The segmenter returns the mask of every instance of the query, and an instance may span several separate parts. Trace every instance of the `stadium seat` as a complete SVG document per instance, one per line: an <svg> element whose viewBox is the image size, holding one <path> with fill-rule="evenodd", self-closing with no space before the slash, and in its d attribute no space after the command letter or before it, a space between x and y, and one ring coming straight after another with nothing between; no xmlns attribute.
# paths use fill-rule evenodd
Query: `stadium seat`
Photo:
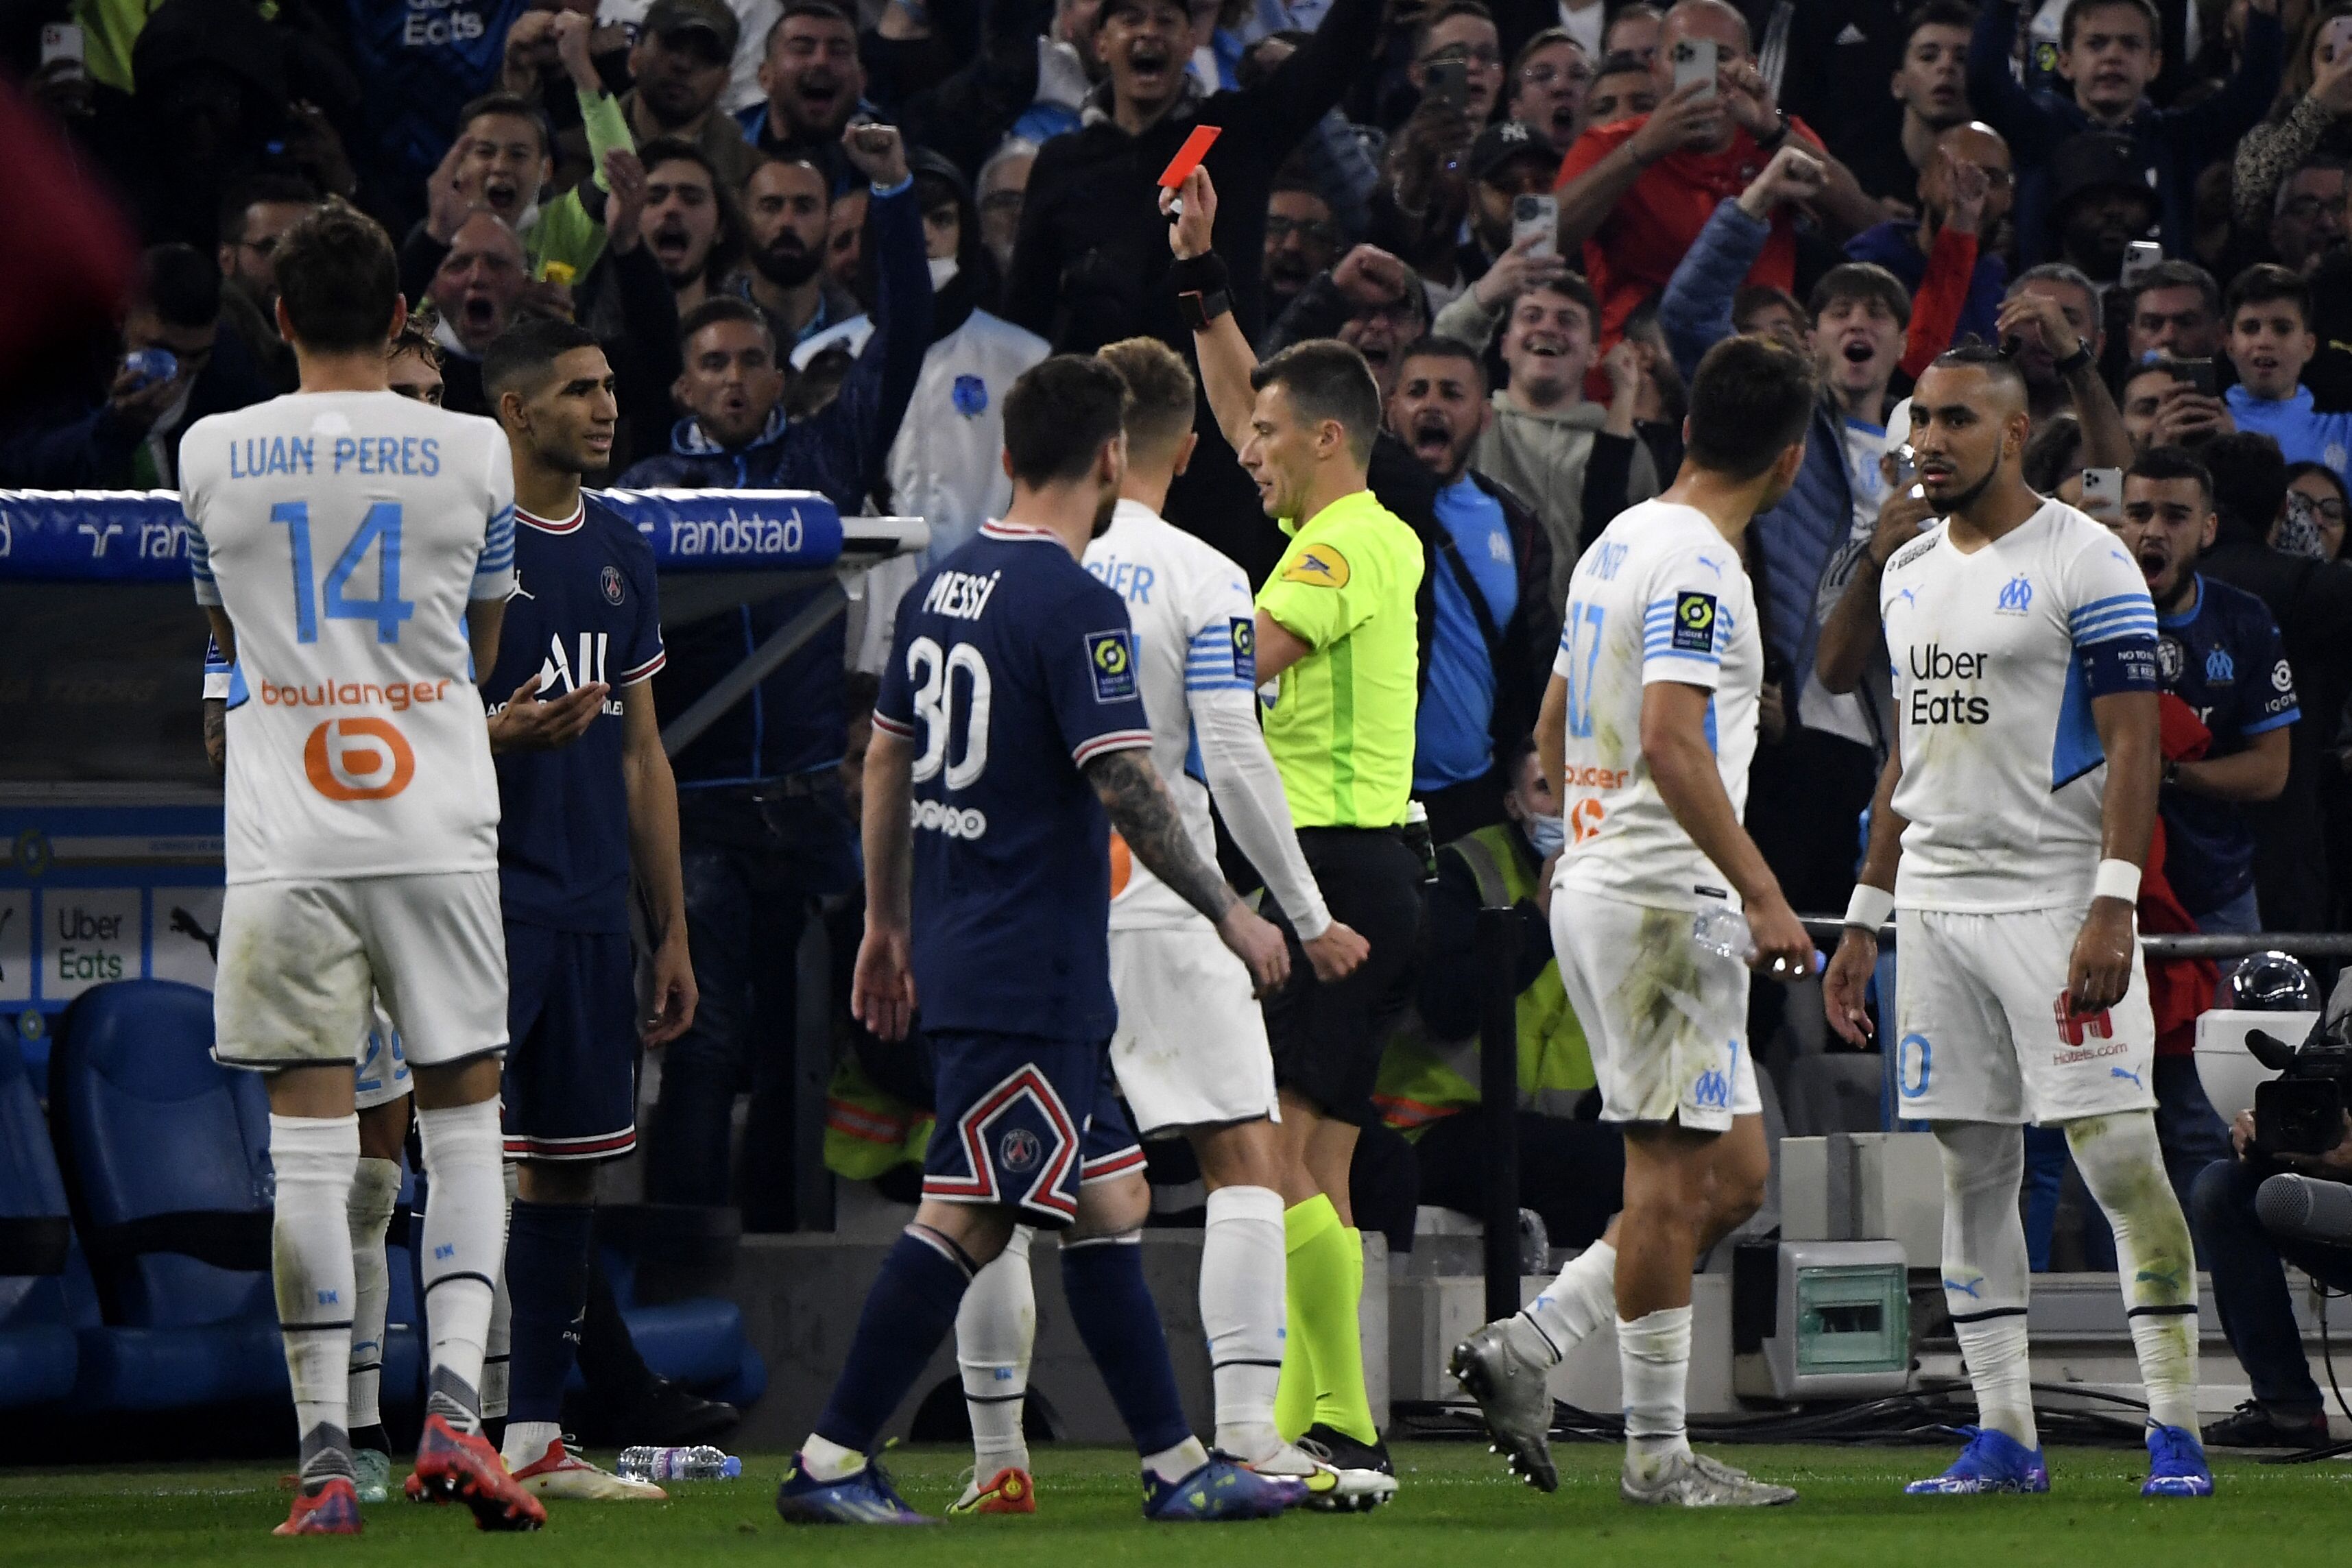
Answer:
<svg viewBox="0 0 2352 1568"><path fill-rule="evenodd" d="M619 1249L606 1246L600 1253L618 1307L638 1353L656 1374L702 1395L746 1408L763 1394L768 1381L765 1362L745 1335L740 1307L732 1301L714 1297L695 1297L653 1305L635 1303L635 1261ZM575 1367L569 1387L575 1392L584 1386Z"/></svg>
<svg viewBox="0 0 2352 1568"><path fill-rule="evenodd" d="M81 1380L91 1402L117 1409L162 1409L288 1394L270 1282L267 1099L257 1077L223 1069L211 1061L212 1000L208 992L172 981L127 981L99 987L76 1000L63 1017L52 1058L50 1118L71 1204L112 1333L83 1336Z"/></svg>
<svg viewBox="0 0 2352 1568"><path fill-rule="evenodd" d="M98 1323L95 1297L72 1235L68 1201L35 1091L14 1034L0 1033L0 1407L16 1407L61 1401L73 1391L79 1363L76 1329Z"/></svg>

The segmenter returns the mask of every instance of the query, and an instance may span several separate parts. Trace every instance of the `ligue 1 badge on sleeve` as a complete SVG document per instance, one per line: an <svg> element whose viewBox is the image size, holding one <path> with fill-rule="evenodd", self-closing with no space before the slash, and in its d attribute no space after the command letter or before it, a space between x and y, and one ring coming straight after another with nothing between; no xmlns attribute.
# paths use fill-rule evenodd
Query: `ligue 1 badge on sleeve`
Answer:
<svg viewBox="0 0 2352 1568"><path fill-rule="evenodd" d="M988 390L982 377L971 374L959 374L954 380L951 390L951 402L957 412L968 418L974 418L985 411L989 402Z"/></svg>

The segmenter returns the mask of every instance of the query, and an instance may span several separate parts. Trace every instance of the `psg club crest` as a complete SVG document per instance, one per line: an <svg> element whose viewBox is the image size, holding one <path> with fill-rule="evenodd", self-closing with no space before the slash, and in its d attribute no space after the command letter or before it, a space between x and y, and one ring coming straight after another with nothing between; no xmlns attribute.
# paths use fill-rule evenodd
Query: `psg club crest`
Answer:
<svg viewBox="0 0 2352 1568"><path fill-rule="evenodd" d="M960 374L955 378L951 390L951 402L957 412L969 419L976 417L987 408L989 400L986 385L980 376L970 374Z"/></svg>
<svg viewBox="0 0 2352 1568"><path fill-rule="evenodd" d="M1016 1127L1005 1133L1000 1145L1001 1162L1008 1171L1024 1173L1036 1167L1042 1155L1041 1142L1034 1133L1025 1128Z"/></svg>
<svg viewBox="0 0 2352 1568"><path fill-rule="evenodd" d="M613 605L619 605L623 601L625 594L624 580L616 566L608 564L604 567L600 576L601 588L604 598Z"/></svg>

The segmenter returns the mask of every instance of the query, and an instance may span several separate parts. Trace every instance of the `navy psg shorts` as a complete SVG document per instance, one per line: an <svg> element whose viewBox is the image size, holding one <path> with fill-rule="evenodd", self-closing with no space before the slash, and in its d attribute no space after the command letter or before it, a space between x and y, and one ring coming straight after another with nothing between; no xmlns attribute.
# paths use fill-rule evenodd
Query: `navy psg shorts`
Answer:
<svg viewBox="0 0 2352 1568"><path fill-rule="evenodd" d="M928 1031L935 1060L937 1121L926 1155L923 1196L929 1199L1014 1207L1023 1223L1059 1230L1074 1222L1080 1186L1140 1171L1145 1157L1114 1085L1106 1042L1074 1043L1013 1035Z"/></svg>

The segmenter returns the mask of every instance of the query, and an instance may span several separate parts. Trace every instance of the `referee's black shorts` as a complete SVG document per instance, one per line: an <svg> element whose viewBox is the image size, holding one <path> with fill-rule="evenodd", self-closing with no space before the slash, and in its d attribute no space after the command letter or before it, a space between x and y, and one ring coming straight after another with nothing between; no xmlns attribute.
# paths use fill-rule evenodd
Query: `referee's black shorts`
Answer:
<svg viewBox="0 0 2352 1568"><path fill-rule="evenodd" d="M1383 1048L1410 1004L1416 974L1425 865L1396 829L1299 828L1297 840L1334 919L1355 929L1369 943L1369 956L1348 978L1328 985L1318 981L1289 922L1267 901L1270 916L1283 928L1290 948L1292 975L1284 988L1264 1003L1277 1085L1310 1102L1328 1116L1362 1126L1378 1120L1371 1100Z"/></svg>

